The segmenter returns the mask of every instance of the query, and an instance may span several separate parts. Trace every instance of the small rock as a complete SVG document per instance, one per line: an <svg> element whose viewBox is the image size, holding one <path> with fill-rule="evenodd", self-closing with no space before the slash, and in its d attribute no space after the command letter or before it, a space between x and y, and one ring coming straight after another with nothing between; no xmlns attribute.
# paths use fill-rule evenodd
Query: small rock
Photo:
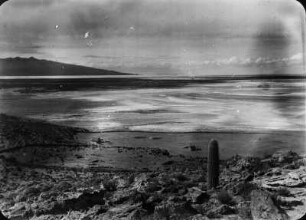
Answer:
<svg viewBox="0 0 306 220"><path fill-rule="evenodd" d="M185 197L181 196L169 196L168 200L169 202L173 202L177 203L178 202L182 202L186 201Z"/></svg>
<svg viewBox="0 0 306 220"><path fill-rule="evenodd" d="M144 219L144 217L149 213L146 210L142 209L137 209L133 211L132 211L127 218L129 220L140 220Z"/></svg>
<svg viewBox="0 0 306 220"><path fill-rule="evenodd" d="M167 161L162 164L163 165L165 166L174 164L174 161L172 160L168 161Z"/></svg>
<svg viewBox="0 0 306 220"><path fill-rule="evenodd" d="M282 169L279 167L275 167L277 168L272 168L269 172L268 171L266 175L269 176L277 176L282 174Z"/></svg>
<svg viewBox="0 0 306 220"><path fill-rule="evenodd" d="M283 169L289 169L290 170L297 169L302 165L298 163L298 162L296 163L292 163L284 166Z"/></svg>
<svg viewBox="0 0 306 220"><path fill-rule="evenodd" d="M127 191L117 190L113 195L111 199L110 200L112 204L117 204L115 205L121 204L125 202L131 197L132 193L131 191Z"/></svg>
<svg viewBox="0 0 306 220"><path fill-rule="evenodd" d="M243 219L245 220L248 219L252 219L252 216L250 206L250 202L246 201L244 201L239 203L238 203L237 207L238 211L238 215Z"/></svg>
<svg viewBox="0 0 306 220"><path fill-rule="evenodd" d="M104 142L104 140L103 139L99 137L98 139L97 137L96 143L99 144L103 144Z"/></svg>
<svg viewBox="0 0 306 220"><path fill-rule="evenodd" d="M207 183L201 182L199 183L198 184L198 188L203 191L207 189Z"/></svg>
<svg viewBox="0 0 306 220"><path fill-rule="evenodd" d="M165 219L163 218L170 219L177 219L177 217L180 217L181 219L185 219L187 218L183 216L190 216L196 214L196 211L192 208L188 202L183 202L179 203L169 203L163 204L156 206L154 211L155 215L159 218L156 219Z"/></svg>
<svg viewBox="0 0 306 220"><path fill-rule="evenodd" d="M186 220L209 220L209 218L200 214L196 214L198 215L191 216Z"/></svg>
<svg viewBox="0 0 306 220"><path fill-rule="evenodd" d="M199 188L194 187L190 189L189 190L189 195L191 199L192 203L201 204L209 200L210 196L205 192L199 189Z"/></svg>
<svg viewBox="0 0 306 220"><path fill-rule="evenodd" d="M214 209L207 212L207 216L210 218L218 218L222 216L223 215L227 215L236 214L237 210L235 208L228 205L223 204L223 205L220 206Z"/></svg>
<svg viewBox="0 0 306 220"><path fill-rule="evenodd" d="M162 151L162 155L169 157L170 155L169 151L167 150L162 150L161 153Z"/></svg>
<svg viewBox="0 0 306 220"><path fill-rule="evenodd" d="M290 172L292 173L288 173L289 178L293 179L294 180L300 180L300 175L298 173Z"/></svg>
<svg viewBox="0 0 306 220"><path fill-rule="evenodd" d="M149 139L154 140L158 140L163 138L158 136L152 136L154 137L149 137Z"/></svg>
<svg viewBox="0 0 306 220"><path fill-rule="evenodd" d="M253 180L254 179L254 175L252 174L248 174L250 175L247 175L244 179L245 182L249 182Z"/></svg>
<svg viewBox="0 0 306 220"><path fill-rule="evenodd" d="M151 196L147 199L145 203L148 205L152 205L153 207L157 204L163 200L158 196L156 195L153 195Z"/></svg>
<svg viewBox="0 0 306 220"><path fill-rule="evenodd" d="M202 149L197 147L194 145L189 145L191 146L187 146L183 148L188 149L189 147L190 151L201 151Z"/></svg>
<svg viewBox="0 0 306 220"><path fill-rule="evenodd" d="M186 188L183 188L179 190L178 193L179 195L183 195L186 194L187 191Z"/></svg>
<svg viewBox="0 0 306 220"><path fill-rule="evenodd" d="M148 137L144 136L136 136L133 138L138 139L146 139Z"/></svg>
<svg viewBox="0 0 306 220"><path fill-rule="evenodd" d="M63 192L67 190L71 190L72 186L73 188L72 184L67 181L63 181L59 183L56 187L56 188L59 192Z"/></svg>

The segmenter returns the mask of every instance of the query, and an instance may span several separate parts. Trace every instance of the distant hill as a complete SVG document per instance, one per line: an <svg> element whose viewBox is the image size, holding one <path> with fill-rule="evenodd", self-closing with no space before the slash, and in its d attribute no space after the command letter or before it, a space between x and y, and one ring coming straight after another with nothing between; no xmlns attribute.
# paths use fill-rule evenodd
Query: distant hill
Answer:
<svg viewBox="0 0 306 220"><path fill-rule="evenodd" d="M28 58L23 58L18 57L14 58L10 58L0 59L0 76L54 76L62 76L68 75L72 76L85 75L132 75L130 74L122 73L118 72L81 66L77 65L67 64L51 61L45 60L40 60L32 57Z"/></svg>

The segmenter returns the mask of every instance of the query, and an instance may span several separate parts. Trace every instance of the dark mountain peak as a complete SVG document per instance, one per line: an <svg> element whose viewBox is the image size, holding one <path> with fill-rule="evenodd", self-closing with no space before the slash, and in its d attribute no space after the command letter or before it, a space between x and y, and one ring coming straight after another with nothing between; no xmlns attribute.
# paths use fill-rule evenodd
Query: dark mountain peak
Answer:
<svg viewBox="0 0 306 220"><path fill-rule="evenodd" d="M11 61L9 62L18 61L32 61L36 60L38 60L36 61L40 60L34 57L31 57L33 56L26 58L28 57L22 57L16 56L18 57L12 57L8 58L0 59L0 61Z"/></svg>
<svg viewBox="0 0 306 220"><path fill-rule="evenodd" d="M38 60L36 58L31 56L32 57L27 58L30 60Z"/></svg>
<svg viewBox="0 0 306 220"><path fill-rule="evenodd" d="M0 63L1 67L0 72L0 76L63 76L68 75L72 76L85 75L132 75L130 74L118 72L114 71L94 68L71 64L61 63L53 61L45 60L38 59L34 57L24 58L26 57L17 57L11 58L0 59Z"/></svg>

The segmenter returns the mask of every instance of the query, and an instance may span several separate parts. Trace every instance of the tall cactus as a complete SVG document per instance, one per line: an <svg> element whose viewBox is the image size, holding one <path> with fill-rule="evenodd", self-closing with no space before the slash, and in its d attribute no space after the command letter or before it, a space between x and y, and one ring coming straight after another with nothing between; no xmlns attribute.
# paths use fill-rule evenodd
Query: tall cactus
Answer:
<svg viewBox="0 0 306 220"><path fill-rule="evenodd" d="M208 189L214 188L217 187L219 179L219 150L218 143L217 141L212 139L209 143L208 146L208 154L207 173L207 183Z"/></svg>

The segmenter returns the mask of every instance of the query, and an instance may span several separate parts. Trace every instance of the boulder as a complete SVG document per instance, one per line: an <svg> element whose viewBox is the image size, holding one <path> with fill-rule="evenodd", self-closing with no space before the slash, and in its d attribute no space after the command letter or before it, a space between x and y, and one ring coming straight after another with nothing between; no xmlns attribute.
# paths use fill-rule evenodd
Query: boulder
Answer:
<svg viewBox="0 0 306 220"><path fill-rule="evenodd" d="M210 218L219 218L223 216L224 215L229 215L236 214L237 210L233 207L228 205L222 204L222 205L211 210L207 212L207 216Z"/></svg>
<svg viewBox="0 0 306 220"><path fill-rule="evenodd" d="M196 214L198 215L191 216L186 220L209 220L209 218L200 214Z"/></svg>
<svg viewBox="0 0 306 220"><path fill-rule="evenodd" d="M153 195L151 196L147 199L147 200L142 203L142 207L146 210L150 212L153 212L155 208L155 206L159 204L162 200L158 195Z"/></svg>
<svg viewBox="0 0 306 220"><path fill-rule="evenodd" d="M265 174L268 176L277 176L282 174L282 169L279 167L274 167L276 168L272 168Z"/></svg>
<svg viewBox="0 0 306 220"><path fill-rule="evenodd" d="M140 220L145 219L145 216L148 215L147 211L143 209L139 208L140 209L136 209L129 214L127 218L129 220Z"/></svg>
<svg viewBox="0 0 306 220"><path fill-rule="evenodd" d="M285 220L289 219L288 215L278 208L274 203L271 196L268 192L261 190L253 190L251 194L251 202L250 206L253 219L256 220Z"/></svg>
<svg viewBox="0 0 306 220"><path fill-rule="evenodd" d="M178 203L166 202L168 203L161 204L157 206L155 206L154 214L156 217L156 219L179 219L177 218L185 219L193 215L197 214L197 213L188 202L184 202Z"/></svg>
<svg viewBox="0 0 306 220"><path fill-rule="evenodd" d="M37 215L41 215L52 214L50 215L64 214L70 211L86 211L95 206L96 205L104 205L105 203L104 196L105 192L106 191L102 190L101 191L97 191L92 193L85 192L80 195L76 198L67 199L63 200L59 200L52 202L46 206L41 208L40 210L36 212Z"/></svg>
<svg viewBox="0 0 306 220"><path fill-rule="evenodd" d="M254 179L254 175L253 174L249 174L245 176L244 179L245 182L249 182L253 180Z"/></svg>
<svg viewBox="0 0 306 220"><path fill-rule="evenodd" d="M201 204L209 200L210 196L205 192L196 187L195 187L188 189L189 193L188 196L189 196L192 203Z"/></svg>
<svg viewBox="0 0 306 220"><path fill-rule="evenodd" d="M243 201L237 204L238 214L239 215L241 219L246 220L252 219L252 214L250 208L250 202L248 201Z"/></svg>
<svg viewBox="0 0 306 220"><path fill-rule="evenodd" d="M103 218L94 218L97 219L125 219L130 220L128 219L134 220L139 219L139 216L141 216L145 214L146 212L145 210L141 209L141 204L139 203L137 204L126 203L110 208L107 212L103 214Z"/></svg>

